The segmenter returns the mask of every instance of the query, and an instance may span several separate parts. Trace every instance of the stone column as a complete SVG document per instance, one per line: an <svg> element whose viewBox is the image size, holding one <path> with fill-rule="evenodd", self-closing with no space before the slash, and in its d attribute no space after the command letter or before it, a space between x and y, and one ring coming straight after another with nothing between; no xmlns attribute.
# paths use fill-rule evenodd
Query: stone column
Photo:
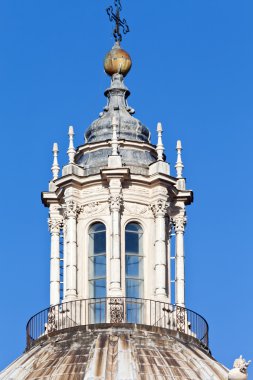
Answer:
<svg viewBox="0 0 253 380"><path fill-rule="evenodd" d="M110 261L110 295L117 296L122 296L121 285L121 247L120 224L122 199L121 188L121 183L119 179L115 179L110 181L110 192L111 194L109 199L112 222L111 221L112 235L111 243L112 245Z"/></svg>
<svg viewBox="0 0 253 380"><path fill-rule="evenodd" d="M167 276L168 292L169 303L171 303L171 243L172 227L172 223L170 219L168 217L167 224Z"/></svg>
<svg viewBox="0 0 253 380"><path fill-rule="evenodd" d="M67 237L66 245L66 249L65 266L66 270L65 287L65 295L64 299L67 301L75 299L77 296L77 221L78 207L76 203L72 200L66 202L66 209L64 214L65 218L66 228L66 239Z"/></svg>
<svg viewBox="0 0 253 380"><path fill-rule="evenodd" d="M57 218L55 219L51 217L48 221L51 237L51 244L50 267L50 305L56 305L60 303L60 230L62 227L62 219Z"/></svg>
<svg viewBox="0 0 253 380"><path fill-rule="evenodd" d="M186 221L185 212L182 212L173 218L173 223L176 235L175 246L175 302L177 306L185 307L185 270L184 265L185 267L184 248L184 232Z"/></svg>
<svg viewBox="0 0 253 380"><path fill-rule="evenodd" d="M166 255L166 225L165 216L167 212L167 208L168 206L166 200L158 199L152 206L152 210L154 214L155 218L155 295L158 297L167 297L166 274L166 266L167 262Z"/></svg>

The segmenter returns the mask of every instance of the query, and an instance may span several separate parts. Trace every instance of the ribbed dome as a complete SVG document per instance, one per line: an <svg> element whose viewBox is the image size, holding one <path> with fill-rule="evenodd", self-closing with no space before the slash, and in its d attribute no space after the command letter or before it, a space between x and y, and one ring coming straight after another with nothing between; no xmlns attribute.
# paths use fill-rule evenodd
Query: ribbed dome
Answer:
<svg viewBox="0 0 253 380"><path fill-rule="evenodd" d="M87 130L85 134L86 142L90 143L107 140L112 138L112 116L116 117L119 125L118 132L118 139L125 139L135 141L149 142L150 138L150 132L139 120L131 116L135 111L127 105L127 97L131 94L123 82L123 75L119 74L113 74L111 81L111 87L105 91L105 95L108 99L108 103L104 110L100 115L100 118L94 121Z"/></svg>
<svg viewBox="0 0 253 380"><path fill-rule="evenodd" d="M41 338L33 348L18 359L0 374L0 380L87 380L95 379L100 380L104 379L119 380L199 380L227 380L227 371L223 366L213 359L211 355L201 347L200 342L194 338L181 333L151 326L122 324L117 326L109 325L94 325L70 328Z"/></svg>
<svg viewBox="0 0 253 380"><path fill-rule="evenodd" d="M142 172L144 175L150 164L156 161L157 157L156 151L150 143L150 132L148 128L143 125L140 121L132 116L134 110L128 106L127 99L130 93L124 83L122 74L112 74L111 87L104 92L108 99L108 103L104 110L100 115L99 119L96 120L90 125L85 134L85 140L86 144L79 148L74 162L86 169L87 175L99 172L100 168L108 166L108 157L111 153L111 147L109 142L112 138L112 120L117 120L117 138L119 142L119 153L122 158L122 164L131 168L132 172ZM99 145L103 142L107 143L104 145ZM127 140L128 144L124 144ZM89 147L87 150L85 147Z"/></svg>

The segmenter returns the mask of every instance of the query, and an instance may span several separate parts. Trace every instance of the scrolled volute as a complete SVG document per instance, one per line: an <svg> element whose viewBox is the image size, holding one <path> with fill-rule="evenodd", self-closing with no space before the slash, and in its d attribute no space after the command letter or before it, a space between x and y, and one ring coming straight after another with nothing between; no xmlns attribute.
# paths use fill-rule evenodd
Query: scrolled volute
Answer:
<svg viewBox="0 0 253 380"><path fill-rule="evenodd" d="M64 217L68 219L69 218L77 218L78 214L80 210L80 208L78 204L74 201L72 200L70 200L66 202L65 210L64 213Z"/></svg>
<svg viewBox="0 0 253 380"><path fill-rule="evenodd" d="M150 207L153 213L155 218L158 216L162 216L164 217L167 213L169 205L169 204L166 200L160 199L159 198L156 202L152 203Z"/></svg>
<svg viewBox="0 0 253 380"><path fill-rule="evenodd" d="M60 218L49 218L48 220L48 224L50 232L51 233L55 233L59 234L61 229L63 226L63 220Z"/></svg>
<svg viewBox="0 0 253 380"><path fill-rule="evenodd" d="M123 205L123 199L121 194L111 194L109 198L109 200L110 210L112 211L117 210L115 211L120 211L120 210Z"/></svg>
<svg viewBox="0 0 253 380"><path fill-rule="evenodd" d="M185 214L179 214L172 218L172 223L174 227L175 232L184 232L186 223L187 223L187 218Z"/></svg>

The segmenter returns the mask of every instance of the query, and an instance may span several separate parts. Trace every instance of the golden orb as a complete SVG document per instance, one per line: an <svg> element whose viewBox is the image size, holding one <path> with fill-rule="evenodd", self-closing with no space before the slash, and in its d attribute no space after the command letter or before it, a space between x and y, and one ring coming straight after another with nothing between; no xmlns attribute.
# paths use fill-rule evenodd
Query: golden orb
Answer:
<svg viewBox="0 0 253 380"><path fill-rule="evenodd" d="M106 55L104 61L104 68L106 73L111 76L114 74L119 73L123 75L124 76L126 76L129 71L130 71L132 64L131 58L129 54L118 45L114 45L114 46Z"/></svg>

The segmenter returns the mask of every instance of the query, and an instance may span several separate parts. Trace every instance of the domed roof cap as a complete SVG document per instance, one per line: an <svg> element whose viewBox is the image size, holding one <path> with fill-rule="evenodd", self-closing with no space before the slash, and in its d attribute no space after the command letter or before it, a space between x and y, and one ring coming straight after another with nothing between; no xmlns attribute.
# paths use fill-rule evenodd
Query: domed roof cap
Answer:
<svg viewBox="0 0 253 380"><path fill-rule="evenodd" d="M122 139L134 141L146 142L150 142L150 131L140 121L132 116L135 112L133 108L129 107L127 100L130 93L124 82L124 75L126 75L131 66L131 60L129 55L117 45L106 55L104 66L106 71L111 77L111 86L105 91L105 95L108 99L107 104L104 108L103 112L100 113L99 118L90 125L85 134L85 139L87 143L91 143L108 140L112 138L112 117L116 118L118 125L118 139Z"/></svg>

